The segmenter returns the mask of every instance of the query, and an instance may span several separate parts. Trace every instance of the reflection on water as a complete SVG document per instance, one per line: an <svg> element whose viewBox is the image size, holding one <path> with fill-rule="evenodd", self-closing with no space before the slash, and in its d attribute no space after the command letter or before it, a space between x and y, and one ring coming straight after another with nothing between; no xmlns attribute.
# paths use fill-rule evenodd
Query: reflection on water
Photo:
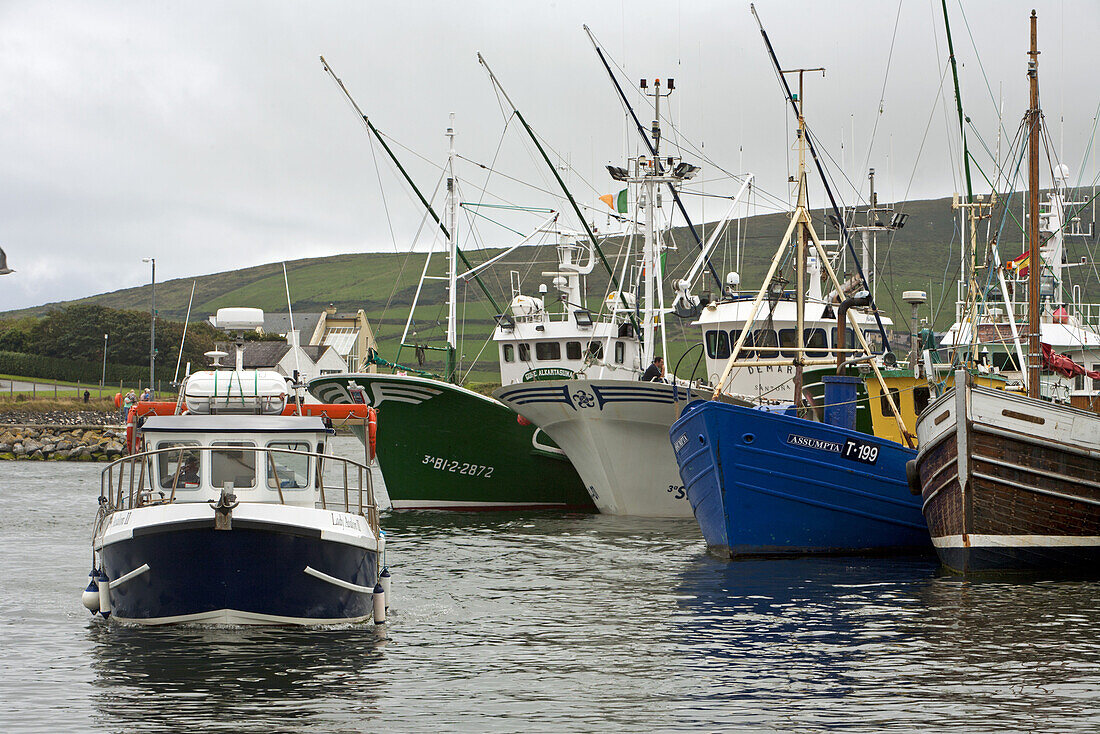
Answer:
<svg viewBox="0 0 1100 734"><path fill-rule="evenodd" d="M847 727L877 732L886 728L1004 731L1095 729L1100 711L1100 650L1094 632L1100 624L1096 582L974 583L941 572L935 562L924 559L811 559L726 563L706 557L689 564L682 572L679 652L687 657L701 690L692 707L742 724L821 729L844 722Z"/></svg>
<svg viewBox="0 0 1100 734"><path fill-rule="evenodd" d="M248 628L147 628L91 623L86 633L93 644L91 666L95 673L95 704L101 721L110 721L112 730L133 731L146 729L173 730L215 729L240 730L244 721L259 731L324 730L344 719L361 724L376 716L377 665L386 639L368 626L315 630Z"/></svg>
<svg viewBox="0 0 1100 734"><path fill-rule="evenodd" d="M79 592L87 582L89 529L99 488L98 466L0 465L0 576L9 582L0 600L0 690L5 731L264 731L715 731L1095 731L1100 729L1100 611L1098 582L970 583L941 573L932 558L721 561L707 555L695 522L544 513L398 513L383 517L395 587L385 638L370 625L318 630L277 629L136 628L102 624L79 607Z"/></svg>

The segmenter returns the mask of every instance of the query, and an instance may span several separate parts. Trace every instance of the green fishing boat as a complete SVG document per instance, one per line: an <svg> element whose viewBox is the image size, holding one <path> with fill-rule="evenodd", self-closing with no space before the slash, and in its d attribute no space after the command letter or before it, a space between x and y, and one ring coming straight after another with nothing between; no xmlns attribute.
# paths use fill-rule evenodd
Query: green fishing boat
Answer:
<svg viewBox="0 0 1100 734"><path fill-rule="evenodd" d="M516 413L499 402L457 385L422 377L378 374L344 374L319 377L310 383L310 392L325 403L366 403L378 409L376 452L393 509L490 510L555 509L590 511L596 509L572 465L552 442L534 426L521 424ZM363 428L355 428L363 439Z"/></svg>

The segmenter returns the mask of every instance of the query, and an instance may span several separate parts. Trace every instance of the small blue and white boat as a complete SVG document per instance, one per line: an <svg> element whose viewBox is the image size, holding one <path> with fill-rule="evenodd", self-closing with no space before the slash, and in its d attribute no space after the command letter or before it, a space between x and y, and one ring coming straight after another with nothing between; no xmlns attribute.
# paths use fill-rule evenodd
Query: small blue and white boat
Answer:
<svg viewBox="0 0 1100 734"><path fill-rule="evenodd" d="M287 414L288 383L280 373L242 369L242 342L238 340L236 369L216 369L192 374L185 383L174 415L150 415L135 429L136 452L107 466L102 472L100 503L93 534L93 582L83 596L86 607L114 620L143 624L306 625L363 622L374 616L384 543L367 466L326 453L333 430L321 417ZM263 315L256 309L221 309L218 314L219 326L245 327Z"/></svg>
<svg viewBox="0 0 1100 734"><path fill-rule="evenodd" d="M905 465L917 452L894 442L862 433L851 428L798 418L791 414L714 401L697 401L689 404L669 432L689 502L711 552L731 557L761 555L922 552L930 548L930 539L921 510L921 499L909 493ZM836 399L832 390L827 401Z"/></svg>

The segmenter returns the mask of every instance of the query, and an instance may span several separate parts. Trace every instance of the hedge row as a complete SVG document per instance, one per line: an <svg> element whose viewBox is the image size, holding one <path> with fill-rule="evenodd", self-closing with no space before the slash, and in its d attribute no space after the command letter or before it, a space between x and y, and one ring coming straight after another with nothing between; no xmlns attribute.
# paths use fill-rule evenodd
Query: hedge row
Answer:
<svg viewBox="0 0 1100 734"><path fill-rule="evenodd" d="M103 367L102 363L54 358L40 355L6 351L0 351L0 374L4 374L69 382L99 383ZM120 381L143 384L148 381L149 372L148 367L107 363L106 370L106 384L116 383ZM173 378L172 370L156 369L156 378L166 383Z"/></svg>

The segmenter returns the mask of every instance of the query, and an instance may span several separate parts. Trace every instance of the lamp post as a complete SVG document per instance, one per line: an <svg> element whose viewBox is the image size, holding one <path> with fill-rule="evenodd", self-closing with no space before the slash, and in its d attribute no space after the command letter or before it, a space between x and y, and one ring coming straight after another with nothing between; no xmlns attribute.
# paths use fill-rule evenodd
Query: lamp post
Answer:
<svg viewBox="0 0 1100 734"><path fill-rule="evenodd" d="M103 365L101 377L100 386L102 389L105 385L105 374L107 354L108 338L109 335L105 332L104 337L103 360Z"/></svg>
<svg viewBox="0 0 1100 734"><path fill-rule="evenodd" d="M150 368L150 381L149 386L150 390L155 392L154 372L155 354L155 328L156 318L155 287L155 258L143 258L141 262L149 262L151 266L151 321L150 344L149 360Z"/></svg>

